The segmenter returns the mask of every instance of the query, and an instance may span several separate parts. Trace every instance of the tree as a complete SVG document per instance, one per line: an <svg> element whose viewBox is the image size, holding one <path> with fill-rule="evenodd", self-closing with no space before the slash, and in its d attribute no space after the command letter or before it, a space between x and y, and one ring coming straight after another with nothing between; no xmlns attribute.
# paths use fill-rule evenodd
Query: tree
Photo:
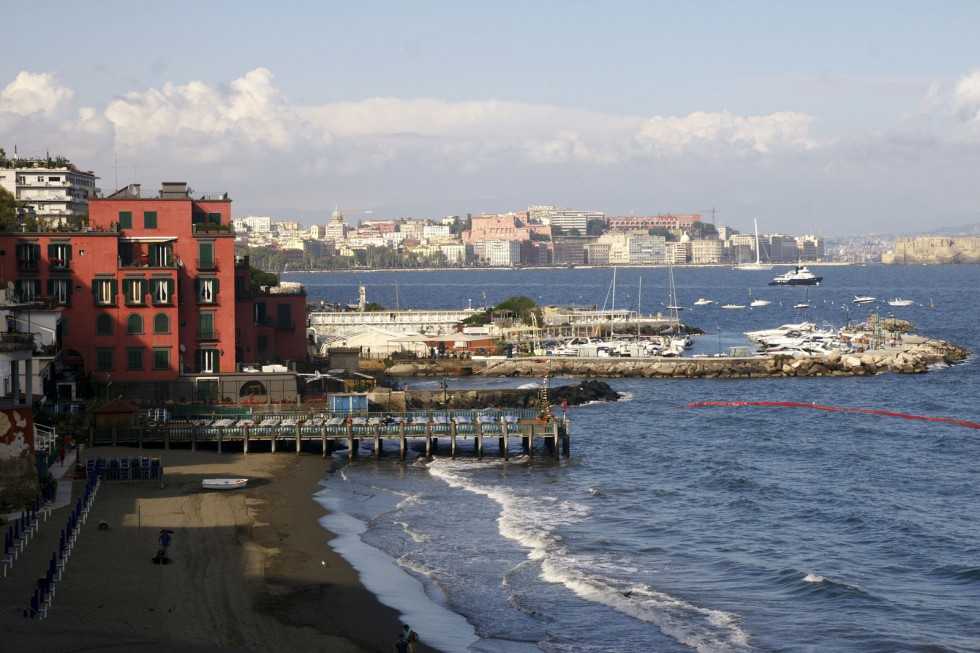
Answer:
<svg viewBox="0 0 980 653"><path fill-rule="evenodd" d="M5 231L13 231L17 224L17 215L18 203L14 195L0 186L0 230ZM0 150L1 155L3 150Z"/></svg>
<svg viewBox="0 0 980 653"><path fill-rule="evenodd" d="M600 236L605 233L607 225L605 219L601 218L594 218L587 221L587 236Z"/></svg>
<svg viewBox="0 0 980 653"><path fill-rule="evenodd" d="M708 239L717 238L718 234L716 227L712 224L699 221L693 221L691 229L698 239Z"/></svg>

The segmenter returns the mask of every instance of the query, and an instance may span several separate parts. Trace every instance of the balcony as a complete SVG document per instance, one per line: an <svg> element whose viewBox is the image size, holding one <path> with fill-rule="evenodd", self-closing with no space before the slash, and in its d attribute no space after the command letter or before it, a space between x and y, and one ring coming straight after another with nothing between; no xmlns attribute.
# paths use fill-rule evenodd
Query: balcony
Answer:
<svg viewBox="0 0 980 653"><path fill-rule="evenodd" d="M221 340L220 331L216 328L210 328L200 329L199 327L197 335L197 340L202 341L217 341Z"/></svg>
<svg viewBox="0 0 980 653"><path fill-rule="evenodd" d="M157 258L142 255L129 259L131 258L118 257L118 268L149 268L176 269L179 265L176 258L170 257L163 257Z"/></svg>
<svg viewBox="0 0 980 653"><path fill-rule="evenodd" d="M192 233L195 235L226 234L233 235L235 232L231 224L209 223L202 222L193 224L192 225Z"/></svg>
<svg viewBox="0 0 980 653"><path fill-rule="evenodd" d="M38 272L40 267L38 259L17 259L17 269L21 272Z"/></svg>
<svg viewBox="0 0 980 653"><path fill-rule="evenodd" d="M19 351L28 351L33 352L34 348L34 333L8 332L0 332L0 352L8 353Z"/></svg>
<svg viewBox="0 0 980 653"><path fill-rule="evenodd" d="M51 258L53 259L49 259L49 270L53 272L70 272L70 261L56 258Z"/></svg>
<svg viewBox="0 0 980 653"><path fill-rule="evenodd" d="M196 268L199 270L219 270L219 264L218 259L196 259Z"/></svg>

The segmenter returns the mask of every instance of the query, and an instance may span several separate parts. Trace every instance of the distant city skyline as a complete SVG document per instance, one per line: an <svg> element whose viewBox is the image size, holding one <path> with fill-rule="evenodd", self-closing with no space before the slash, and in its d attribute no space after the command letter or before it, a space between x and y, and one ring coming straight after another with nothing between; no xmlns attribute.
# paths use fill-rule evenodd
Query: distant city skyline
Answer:
<svg viewBox="0 0 980 653"><path fill-rule="evenodd" d="M0 144L10 156L67 156L81 168L94 170L105 193L135 182L151 193L165 181L186 181L200 193L230 193L235 217L259 214L309 225L326 223L337 205L355 222L364 219L424 218L517 211L542 203L614 216L697 213L747 233L757 218L762 232L835 235L906 232L980 222L975 160L980 144L980 60L973 45L980 4L965 0L929 2L714 2L350 3L173 2L156 6L109 0L79 12L77 5L54 1L5 9L5 52L0 62Z"/></svg>

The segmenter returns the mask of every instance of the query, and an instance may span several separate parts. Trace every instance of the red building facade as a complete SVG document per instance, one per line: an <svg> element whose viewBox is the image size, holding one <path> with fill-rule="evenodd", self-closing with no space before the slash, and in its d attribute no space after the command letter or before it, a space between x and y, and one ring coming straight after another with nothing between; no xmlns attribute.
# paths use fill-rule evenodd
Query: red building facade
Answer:
<svg viewBox="0 0 980 653"><path fill-rule="evenodd" d="M236 372L239 364L246 366L306 359L305 292L301 286L278 293L251 291L247 259L235 260L230 198L225 194L195 199L184 182L165 182L157 197L143 197L140 185L131 185L107 197L89 198L89 224L80 231L55 230L0 234L4 282L11 281L18 299L62 311L60 331L62 362L77 372L115 382L156 382L176 380L183 375L206 375Z"/></svg>

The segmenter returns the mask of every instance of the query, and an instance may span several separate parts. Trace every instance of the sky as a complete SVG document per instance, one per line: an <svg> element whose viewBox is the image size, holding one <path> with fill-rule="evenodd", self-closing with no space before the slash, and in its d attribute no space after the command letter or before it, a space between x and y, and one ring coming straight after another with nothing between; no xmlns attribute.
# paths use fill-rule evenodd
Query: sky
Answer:
<svg viewBox="0 0 980 653"><path fill-rule="evenodd" d="M9 5L0 24L0 145L9 156L64 156L100 177L98 184L105 194L133 182L154 194L163 181L186 181L197 194L228 192L234 217L257 215L324 225L338 206L351 221L510 212L538 204L603 212L609 216L701 213L705 220L751 233L754 218L763 233L850 235L921 232L980 221L980 40L980 3L971 0L677 1L325 1L173 0L159 3L105 0L85 4L50 0Z"/></svg>

